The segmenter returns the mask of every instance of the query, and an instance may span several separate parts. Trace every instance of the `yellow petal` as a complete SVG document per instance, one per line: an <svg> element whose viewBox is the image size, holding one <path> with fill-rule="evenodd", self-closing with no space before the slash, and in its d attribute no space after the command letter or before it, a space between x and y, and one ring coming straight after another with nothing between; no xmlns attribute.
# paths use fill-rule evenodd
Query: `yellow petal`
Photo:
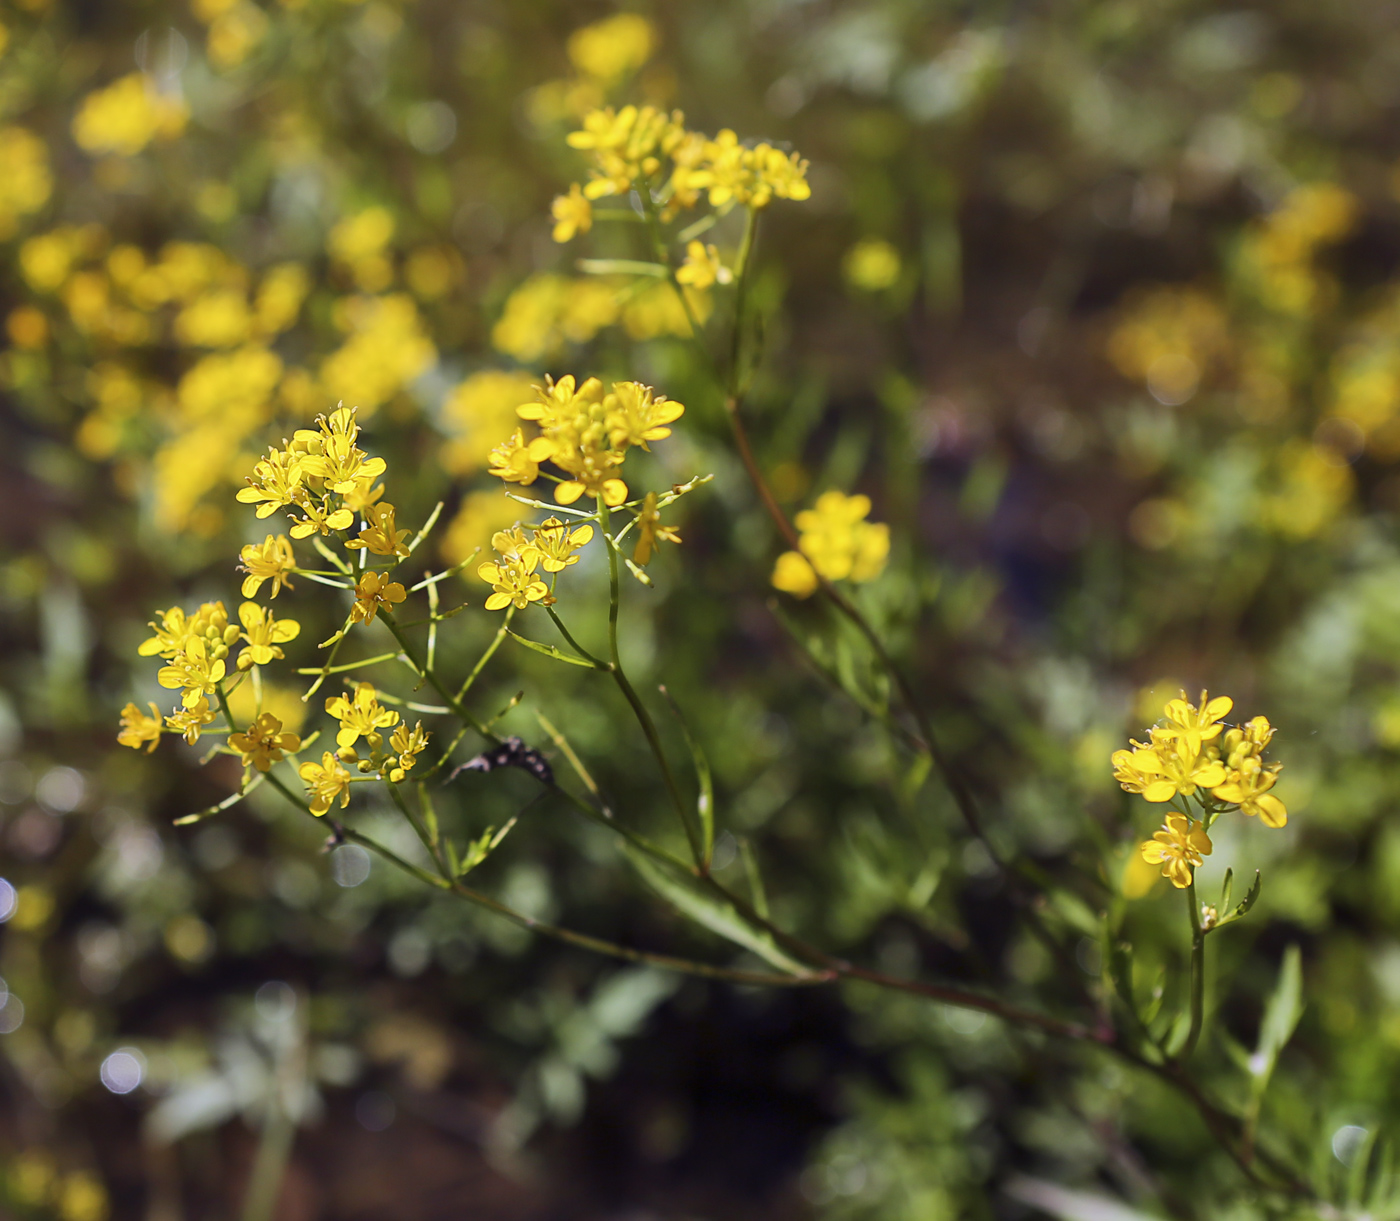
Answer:
<svg viewBox="0 0 1400 1221"><path fill-rule="evenodd" d="M488 597L484 605L486 609L492 611L502 609L511 603L512 599L510 593L495 592Z"/></svg>
<svg viewBox="0 0 1400 1221"><path fill-rule="evenodd" d="M1273 828L1281 828L1286 824L1288 815L1284 803L1278 798L1269 793L1258 797L1253 804L1258 808L1260 820L1267 826Z"/></svg>
<svg viewBox="0 0 1400 1221"><path fill-rule="evenodd" d="M1157 803L1169 801L1176 795L1177 789L1175 784L1169 780L1162 779L1154 781L1145 787L1142 794L1147 801Z"/></svg>

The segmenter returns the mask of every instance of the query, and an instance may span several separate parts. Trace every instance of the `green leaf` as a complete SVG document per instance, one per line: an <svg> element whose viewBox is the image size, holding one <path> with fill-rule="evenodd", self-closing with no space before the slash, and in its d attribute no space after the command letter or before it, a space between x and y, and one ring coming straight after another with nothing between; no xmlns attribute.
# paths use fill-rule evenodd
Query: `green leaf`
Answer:
<svg viewBox="0 0 1400 1221"><path fill-rule="evenodd" d="M1277 985L1267 1004L1261 1024L1257 1048L1250 1060L1250 1070L1253 1077L1253 1090L1257 1098L1263 1095L1282 1051L1294 1032L1303 1010L1302 995L1301 952L1295 943L1285 951Z"/></svg>
<svg viewBox="0 0 1400 1221"><path fill-rule="evenodd" d="M1247 914L1254 905L1260 893L1262 882L1261 874L1256 869L1256 876L1246 896L1236 908L1232 918L1239 918Z"/></svg>
<svg viewBox="0 0 1400 1221"><path fill-rule="evenodd" d="M1232 897L1233 881L1233 870L1227 868L1222 885L1221 896L1218 910L1222 915L1227 912Z"/></svg>
<svg viewBox="0 0 1400 1221"><path fill-rule="evenodd" d="M577 666L593 669L601 668L591 662L562 652L557 646L544 644L521 636L507 628L507 634L513 639L527 648L558 661Z"/></svg>
<svg viewBox="0 0 1400 1221"><path fill-rule="evenodd" d="M703 858L707 869L712 858L715 833L714 807L715 803L712 773L703 749L692 733L674 698L663 684L659 689L669 705L680 726L696 772L699 789L696 808L700 819L702 836Z"/></svg>
<svg viewBox="0 0 1400 1221"><path fill-rule="evenodd" d="M756 954L775 967L798 976L812 974L808 967L787 955L767 932L750 924L731 907L718 901L693 877L677 868L657 861L629 843L623 845L623 851L644 882L684 915L718 935Z"/></svg>

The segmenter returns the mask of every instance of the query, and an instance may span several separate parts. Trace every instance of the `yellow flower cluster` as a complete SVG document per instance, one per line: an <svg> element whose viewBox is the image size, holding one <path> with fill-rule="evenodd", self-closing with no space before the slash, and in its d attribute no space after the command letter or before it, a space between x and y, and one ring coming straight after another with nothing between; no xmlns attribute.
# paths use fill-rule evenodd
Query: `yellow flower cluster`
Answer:
<svg viewBox="0 0 1400 1221"><path fill-rule="evenodd" d="M567 277L543 273L529 278L512 292L491 335L493 347L527 365L557 354L568 344L585 344L606 328L620 324L632 340L643 341L669 335L686 338L691 332L689 320L671 285L653 278L642 284L620 277ZM690 309L699 324L707 321L713 308L708 293L689 287L685 290Z"/></svg>
<svg viewBox="0 0 1400 1221"><path fill-rule="evenodd" d="M1141 847L1145 860L1163 865L1163 874L1181 889L1192 883L1192 870L1213 847L1206 831L1217 816L1233 809L1258 818L1269 828L1285 826L1288 810L1272 791L1282 764L1265 764L1261 758L1275 731L1266 718L1258 716L1241 725L1227 728L1223 720L1234 706L1230 697L1211 698L1203 690L1198 706L1189 702L1184 693L1166 704L1163 721L1150 730L1149 743L1131 742L1133 749L1113 752L1114 777L1125 791L1141 794L1148 802L1161 803L1181 799L1184 810L1172 812L1162 830ZM1203 812L1202 820L1191 820L1185 813L1185 798L1194 798Z"/></svg>
<svg viewBox="0 0 1400 1221"><path fill-rule="evenodd" d="M578 562L577 551L593 539L593 526L586 523L571 530L557 518L549 517L527 538L519 524L508 531L498 531L492 538L492 545L500 559L488 561L479 566L477 574L494 588L485 605L486 610L500 610L511 604L522 610L532 602L539 601L547 605L553 601L550 591L535 571L541 566L548 573L555 574Z"/></svg>
<svg viewBox="0 0 1400 1221"><path fill-rule="evenodd" d="M181 733L191 745L198 740L202 727L213 721L215 715L208 702L228 674L227 659L233 646L242 641L245 645L237 660L237 668L242 671L284 656L280 645L296 638L301 627L295 620L278 620L254 602L244 602L238 611L241 627L231 624L223 602L204 603L191 615L178 606L159 612L160 620L150 624L155 634L137 648L141 656L160 656L166 663L156 675L162 687L181 691L181 706L162 723L154 703L148 716L130 702L122 711L119 743L139 750L145 743L152 751L164 729Z"/></svg>
<svg viewBox="0 0 1400 1221"><path fill-rule="evenodd" d="M21 218L36 211L46 203L52 190L52 180L47 153L43 141L25 128L11 125L0 129L0 164L6 168L0 179L0 240L6 240L14 235Z"/></svg>
<svg viewBox="0 0 1400 1221"><path fill-rule="evenodd" d="M188 108L179 96L160 92L143 72L135 72L121 78L111 84L88 95L83 101L72 123L72 132L77 145L92 154L111 153L130 157L140 152L154 139L169 139L182 134L189 117Z"/></svg>
<svg viewBox="0 0 1400 1221"><path fill-rule="evenodd" d="M568 135L568 145L591 155L590 181L581 188L576 184L555 204L556 240L565 241L592 224L588 201L637 190L648 200L655 196L663 201L663 216L696 205L704 194L711 206L725 211L736 205L758 209L766 207L775 197L801 201L811 197L806 175L808 162L768 143L744 144L730 128L720 131L713 139L686 129L681 111L667 113L652 106L627 105L618 111L611 107L591 110L583 117L582 128Z"/></svg>
<svg viewBox="0 0 1400 1221"><path fill-rule="evenodd" d="M239 502L258 505L257 516L263 519L282 507L302 513L290 530L293 539L344 530L351 526L355 511L375 507L380 513L393 507L377 503L383 491L374 482L387 469L383 458L371 457L356 444L360 431L355 408L340 407L329 416L318 416L316 430L298 429L284 449L270 448L267 456L257 462L252 475L245 478L246 486L235 495ZM397 555L397 531L392 539L380 529L366 527L359 540L352 540L347 546L364 546L376 554Z"/></svg>
<svg viewBox="0 0 1400 1221"><path fill-rule="evenodd" d="M819 587L819 577L832 581L846 579L859 583L876 579L884 569L890 549L889 527L885 524L866 521L872 506L870 499L863 495L848 496L838 490L828 490L818 498L813 509L798 513L794 520L800 533L799 550L786 552L779 556L771 580L775 588L799 597L807 597Z"/></svg>
<svg viewBox="0 0 1400 1221"><path fill-rule="evenodd" d="M1349 191L1333 183L1319 182L1297 187L1285 197L1281 205L1256 225L1241 246L1242 267L1264 303L1284 314L1297 316L1315 313L1336 299L1335 280L1314 265L1317 248L1338 242L1352 230L1359 212L1358 200Z"/></svg>
<svg viewBox="0 0 1400 1221"><path fill-rule="evenodd" d="M649 448L648 442L670 436L669 425L683 414L684 406L655 393L653 389L635 382L616 382L606 393L600 380L591 377L578 386L572 374L536 388L537 401L516 408L519 417L538 426L539 435L527 441L521 428L491 453L491 473L506 482L529 486L539 477L539 464L549 460L569 477L558 483L554 496L559 504L570 505L586 494L613 508L627 499L628 488L618 474L630 447Z"/></svg>
<svg viewBox="0 0 1400 1221"><path fill-rule="evenodd" d="M429 735L419 721L412 730L400 722L400 714L382 707L373 684L360 682L353 693L325 699L325 710L340 723L337 739L336 766L327 770L326 764L307 763L301 768L302 779L307 780L313 797L329 793L331 787L340 784L338 763L352 764L362 773L375 772L395 783L401 782L426 746ZM383 730L394 729L386 753ZM358 750L361 740L369 754L369 759L361 759ZM349 781L348 772L344 784L335 791L340 792Z"/></svg>

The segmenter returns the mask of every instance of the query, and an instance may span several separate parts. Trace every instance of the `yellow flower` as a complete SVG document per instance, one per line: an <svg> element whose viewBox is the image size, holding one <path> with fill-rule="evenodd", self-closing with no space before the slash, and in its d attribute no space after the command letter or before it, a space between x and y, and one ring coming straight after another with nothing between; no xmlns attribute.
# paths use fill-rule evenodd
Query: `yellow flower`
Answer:
<svg viewBox="0 0 1400 1221"><path fill-rule="evenodd" d="M278 646L298 637L301 625L295 620L276 620L270 612L254 602L246 601L239 608L239 619L243 626L241 637L248 645L239 656L237 665L239 670L248 670L254 665L261 665L284 657L284 651Z"/></svg>
<svg viewBox="0 0 1400 1221"><path fill-rule="evenodd" d="M1241 812L1248 816L1259 816L1261 822L1272 828L1280 828L1287 823L1287 810L1283 802L1269 791L1276 782L1281 765L1276 764L1266 769L1257 755L1244 755L1223 783L1213 788L1212 793L1219 800L1238 805Z"/></svg>
<svg viewBox="0 0 1400 1221"><path fill-rule="evenodd" d="M1115 751L1112 757L1116 778L1127 792L1139 792L1150 802L1166 802L1178 794L1193 795L1198 787L1210 789L1226 781L1226 769L1219 761L1202 752L1199 743L1193 743L1189 734L1174 739L1165 731L1154 728L1150 747L1133 742L1135 749Z"/></svg>
<svg viewBox="0 0 1400 1221"><path fill-rule="evenodd" d="M351 611L353 623L371 623L381 608L388 610L396 603L405 601L406 591L402 584L390 581L382 574L367 570L360 578L355 591L356 600Z"/></svg>
<svg viewBox="0 0 1400 1221"><path fill-rule="evenodd" d="M325 711L340 721L341 727L337 735L337 744L342 748L353 747L362 735L373 749L378 749L383 737L378 730L399 724L399 713L385 709L377 702L375 686L365 681L356 685L354 697L343 694L337 697L328 697L325 702Z"/></svg>
<svg viewBox="0 0 1400 1221"><path fill-rule="evenodd" d="M648 441L663 439L671 435L668 425L684 415L684 405L656 394L653 389L636 382L615 382L602 404L608 429L608 438L613 448L624 451L630 445L649 450Z"/></svg>
<svg viewBox="0 0 1400 1221"><path fill-rule="evenodd" d="M552 215L554 220L553 239L559 243L567 243L578 233L587 233L592 227L592 204L583 194L580 185L573 183L568 194L555 197L552 206Z"/></svg>
<svg viewBox="0 0 1400 1221"><path fill-rule="evenodd" d="M801 598L808 597L819 588L820 582L816 572L809 561L798 551L786 551L778 557L771 579L772 586L780 590Z"/></svg>
<svg viewBox="0 0 1400 1221"><path fill-rule="evenodd" d="M238 491L235 498L240 502L258 505L256 516L264 519L278 508L298 504L300 486L303 474L299 462L290 453L270 448L267 457L258 461L251 476L244 477L248 486Z"/></svg>
<svg viewBox="0 0 1400 1221"><path fill-rule="evenodd" d="M264 581L272 580L270 596L275 598L284 586L289 589L293 588L287 574L296 571L296 560L290 542L286 536L268 534L262 544L247 544L240 550L241 570L249 574L244 580L241 591L244 598L254 598Z"/></svg>
<svg viewBox="0 0 1400 1221"><path fill-rule="evenodd" d="M384 473L387 463L380 457L371 458L355 444L360 430L355 421L355 408L340 407L328 417L320 416L317 421L321 431L320 452L309 453L299 461L305 475L323 479L332 492L343 493L354 490L358 481L376 478Z"/></svg>
<svg viewBox="0 0 1400 1221"><path fill-rule="evenodd" d="M512 604L518 609L523 609L531 602L538 601L548 596L548 587L534 572L537 557L533 553L527 558L516 556L502 556L501 563L487 561L478 567L478 576L494 586L494 591L485 602L485 610L498 610Z"/></svg>
<svg viewBox="0 0 1400 1221"><path fill-rule="evenodd" d="M1216 738L1224 728L1221 722L1233 707L1233 701L1228 697L1209 698L1208 692L1202 690L1199 707L1191 704L1183 691L1179 698L1169 701L1165 707L1166 725L1160 728L1160 735L1164 740L1187 739L1192 743L1193 750L1198 751L1202 742Z"/></svg>
<svg viewBox="0 0 1400 1221"><path fill-rule="evenodd" d="M367 548L370 552L381 555L406 557L411 553L405 541L412 532L408 529L396 530L395 516L396 510L392 504L380 503L366 506L363 514L369 523L363 526L357 539L347 540L345 546L350 549Z"/></svg>
<svg viewBox="0 0 1400 1221"><path fill-rule="evenodd" d="M591 541L594 531L589 523L570 530L558 518L550 517L533 533L533 548L539 553L544 571L552 573L561 571L566 567L577 563L579 558L574 552Z"/></svg>
<svg viewBox="0 0 1400 1221"><path fill-rule="evenodd" d="M398 783L404 779L406 773L415 766L418 755L425 749L429 735L422 727L421 721L416 723L412 731L407 730L406 723L399 725L391 737L390 744L393 751L397 753L397 762L389 764L388 777L391 782Z"/></svg>
<svg viewBox="0 0 1400 1221"><path fill-rule="evenodd" d="M139 751L143 744L148 743L147 753L152 753L158 744L162 731L162 718L154 702L149 702L150 716L141 712L134 703L129 702L121 711L121 720L122 728L117 737L118 744L130 747Z"/></svg>
<svg viewBox="0 0 1400 1221"><path fill-rule="evenodd" d="M300 766L299 774L307 787L311 813L319 817L326 814L338 797L342 808L348 806L351 775L337 760L333 752L325 751L321 763L307 761Z"/></svg>
<svg viewBox="0 0 1400 1221"><path fill-rule="evenodd" d="M656 493L648 491L637 519L638 531L638 541L634 550L633 562L644 568L649 561L658 542L681 544L682 540L676 528L661 523Z"/></svg>
<svg viewBox="0 0 1400 1221"><path fill-rule="evenodd" d="M268 772L273 763L281 761L287 753L292 753L300 749L301 741L297 734L283 731L283 725L280 719L271 713L263 713L242 733L231 733L228 740L231 747L241 753L243 766L251 766L262 772Z"/></svg>
<svg viewBox="0 0 1400 1221"><path fill-rule="evenodd" d="M157 678L162 686L171 689L183 688L182 701L186 709L191 709L205 696L213 694L226 672L225 660L211 658L205 639L199 635L186 640L181 649L158 673Z"/></svg>
<svg viewBox="0 0 1400 1221"><path fill-rule="evenodd" d="M185 694L185 706L166 717L166 724L172 729L181 733L188 744L194 745L199 738L201 728L214 720L215 715L210 708L206 698L201 697L191 702L188 690Z"/></svg>
<svg viewBox="0 0 1400 1221"><path fill-rule="evenodd" d="M698 240L688 242L686 258L674 277L679 283L701 290L707 289L716 283L727 284L732 280L732 273L721 261L716 246L704 244Z"/></svg>
<svg viewBox="0 0 1400 1221"><path fill-rule="evenodd" d="M333 508L329 496L316 500L303 493L297 502L304 515L299 519L294 518L290 533L293 538L302 539L316 533L324 535L349 528L353 524L354 514L348 507Z"/></svg>
<svg viewBox="0 0 1400 1221"><path fill-rule="evenodd" d="M1203 857L1212 854L1212 844L1201 823L1174 812L1168 814L1166 823L1162 829L1155 833L1153 839L1140 845L1142 856L1148 863L1161 864L1163 876L1168 878L1176 888L1184 889L1193 881L1193 868L1201 866Z"/></svg>

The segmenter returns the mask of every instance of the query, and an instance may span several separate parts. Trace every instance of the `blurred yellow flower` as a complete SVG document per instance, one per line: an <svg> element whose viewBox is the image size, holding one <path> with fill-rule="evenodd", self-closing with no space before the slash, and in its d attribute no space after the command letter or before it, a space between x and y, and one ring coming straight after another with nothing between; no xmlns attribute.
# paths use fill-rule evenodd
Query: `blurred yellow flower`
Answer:
<svg viewBox="0 0 1400 1221"><path fill-rule="evenodd" d="M176 137L183 131L188 119L188 109L181 97L160 93L140 71L123 77L104 88L91 93L84 99L72 124L73 136L78 145L90 153L114 153L127 156L136 155L154 139Z"/></svg>
<svg viewBox="0 0 1400 1221"><path fill-rule="evenodd" d="M46 203L52 190L52 180L46 148L41 139L21 126L0 127L0 163L6 171L0 177L0 240L7 240L17 231L19 219L36 211Z"/></svg>
<svg viewBox="0 0 1400 1221"><path fill-rule="evenodd" d="M134 703L129 703L122 709L121 716L122 727L117 737L118 744L130 747L139 751L143 744L147 744L147 753L153 752L158 744L162 731L162 719L155 702L149 702L150 716L141 712Z"/></svg>
<svg viewBox="0 0 1400 1221"><path fill-rule="evenodd" d="M48 339L49 329L47 318L41 311L31 306L20 306L11 311L6 318L6 332L11 342L17 347L27 349L36 349L42 347Z"/></svg>
<svg viewBox="0 0 1400 1221"><path fill-rule="evenodd" d="M632 13L621 13L583 27L570 35L567 44L567 55L577 70L607 86L612 85L647 62L655 44L655 29L645 17Z"/></svg>
<svg viewBox="0 0 1400 1221"><path fill-rule="evenodd" d="M510 431L516 420L515 408L532 395L532 382L528 379L512 373L490 370L473 374L460 383L448 395L440 412L440 424L449 441L439 452L440 464L450 473L460 475L470 474L485 467L501 437Z"/></svg>
<svg viewBox="0 0 1400 1221"><path fill-rule="evenodd" d="M676 270L675 277L678 282L698 290L706 290L716 283L727 284L732 280L732 272L722 263L716 246L704 244L697 239L688 243L686 257L681 267Z"/></svg>
<svg viewBox="0 0 1400 1221"><path fill-rule="evenodd" d="M801 598L808 597L819 588L820 582L816 572L810 563L799 551L787 551L778 556L771 579L774 588Z"/></svg>
<svg viewBox="0 0 1400 1221"><path fill-rule="evenodd" d="M554 242L566 243L579 233L586 233L591 229L593 221L591 202L583 194L579 184L573 183L568 194L554 198L551 211L555 222L552 234Z"/></svg>
<svg viewBox="0 0 1400 1221"><path fill-rule="evenodd" d="M477 491L467 495L443 535L440 544L441 555L450 564L460 564L487 547L493 534L516 521L520 514L521 506L495 491Z"/></svg>
<svg viewBox="0 0 1400 1221"><path fill-rule="evenodd" d="M896 248L889 242L878 238L866 238L858 242L848 250L843 261L843 272L848 283L860 290L867 292L879 292L891 287L898 281L902 269L900 256Z"/></svg>
<svg viewBox="0 0 1400 1221"><path fill-rule="evenodd" d="M801 597L807 596L818 587L817 574L831 581L848 579L858 583L873 580L883 571L890 548L889 528L886 524L866 522L872 504L865 495L848 496L836 490L828 490L818 498L813 509L798 513L794 520L800 535L799 552L787 552L779 557L772 578L774 587Z"/></svg>
<svg viewBox="0 0 1400 1221"><path fill-rule="evenodd" d="M427 333L413 298L404 292L377 297L352 297L337 304L336 319L350 334L345 343L320 363L320 379L328 399L355 402L366 417L397 394L437 360L437 350Z"/></svg>

